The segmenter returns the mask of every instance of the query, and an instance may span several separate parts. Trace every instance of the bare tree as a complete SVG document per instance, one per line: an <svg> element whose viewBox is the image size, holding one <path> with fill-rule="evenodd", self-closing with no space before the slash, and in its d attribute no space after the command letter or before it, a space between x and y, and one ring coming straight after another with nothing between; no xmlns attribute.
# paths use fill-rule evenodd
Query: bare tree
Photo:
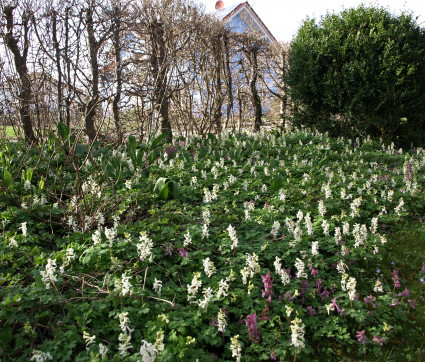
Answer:
<svg viewBox="0 0 425 362"><path fill-rule="evenodd" d="M32 11L29 3L25 3L18 8L20 15L20 22L15 22L14 17L14 12L19 5L7 5L3 6L2 11L6 23L2 25L1 35L6 46L13 55L16 72L18 73L20 81L19 100L20 105L19 110L20 116L24 131L25 137L28 141L36 143L37 139L34 133L30 112L30 108L32 97L31 84L27 65L28 53L30 45L30 32ZM15 31L17 25L19 30Z"/></svg>

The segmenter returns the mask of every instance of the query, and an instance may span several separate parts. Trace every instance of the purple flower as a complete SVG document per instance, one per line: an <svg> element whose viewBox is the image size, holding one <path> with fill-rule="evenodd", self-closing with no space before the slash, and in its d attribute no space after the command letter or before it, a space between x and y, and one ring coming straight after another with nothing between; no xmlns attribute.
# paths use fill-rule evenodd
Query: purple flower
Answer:
<svg viewBox="0 0 425 362"><path fill-rule="evenodd" d="M268 301L270 302L272 298L272 289L273 279L271 279L270 275L270 271L265 275L267 276L261 276L263 281L264 286L264 290L262 290L262 298L267 297Z"/></svg>
<svg viewBox="0 0 425 362"><path fill-rule="evenodd" d="M277 359L277 357L274 351L271 349L270 352L270 360L276 361Z"/></svg>
<svg viewBox="0 0 425 362"><path fill-rule="evenodd" d="M378 336L374 336L373 338L373 342L375 343L379 343L382 346L385 341L386 343L386 339L385 337L379 338Z"/></svg>
<svg viewBox="0 0 425 362"><path fill-rule="evenodd" d="M362 344L366 344L367 338L365 335L365 330L361 331L356 331L356 337L359 343L360 341Z"/></svg>
<svg viewBox="0 0 425 362"><path fill-rule="evenodd" d="M421 271L423 273L425 273L425 264L423 264Z"/></svg>
<svg viewBox="0 0 425 362"><path fill-rule="evenodd" d="M393 271L393 276L392 278L394 282L394 287L401 287L401 285L399 281L398 274L398 272L395 268Z"/></svg>
<svg viewBox="0 0 425 362"><path fill-rule="evenodd" d="M173 251L173 247L171 246L166 246L166 251L164 253L165 256L171 256Z"/></svg>
<svg viewBox="0 0 425 362"><path fill-rule="evenodd" d="M310 316L316 315L316 313L313 307L312 306L308 306L307 309L307 314Z"/></svg>
<svg viewBox="0 0 425 362"><path fill-rule="evenodd" d="M252 341L256 342L254 343L259 343L260 334L259 334L257 326L257 317L255 312L254 314L250 315L247 316L245 320L246 325L248 328L249 336L250 336L249 340Z"/></svg>
<svg viewBox="0 0 425 362"><path fill-rule="evenodd" d="M408 297L410 296L410 292L408 288L405 288L405 290L397 295L400 297L405 297L403 296Z"/></svg>
<svg viewBox="0 0 425 362"><path fill-rule="evenodd" d="M393 298L392 301L391 306L393 306L393 307L401 304L400 301L399 303L397 298Z"/></svg>
<svg viewBox="0 0 425 362"><path fill-rule="evenodd" d="M313 277L317 277L318 273L318 269L312 268L311 273L311 274Z"/></svg>
<svg viewBox="0 0 425 362"><path fill-rule="evenodd" d="M410 300L409 298L408 302L411 308L414 309L415 309L416 305L416 300Z"/></svg>
<svg viewBox="0 0 425 362"><path fill-rule="evenodd" d="M377 299L374 296L370 295L368 297L364 298L364 302L367 304L371 304L373 308L376 308L376 306L374 302Z"/></svg>
<svg viewBox="0 0 425 362"><path fill-rule="evenodd" d="M180 256L184 258L187 258L188 256L188 251L187 251L183 248L179 248L177 249L178 251Z"/></svg>

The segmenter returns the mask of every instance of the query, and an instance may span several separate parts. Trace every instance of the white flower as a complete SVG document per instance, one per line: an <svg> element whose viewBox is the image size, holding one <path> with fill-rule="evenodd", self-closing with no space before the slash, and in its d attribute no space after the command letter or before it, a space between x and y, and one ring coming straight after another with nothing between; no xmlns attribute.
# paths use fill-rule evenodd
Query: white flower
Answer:
<svg viewBox="0 0 425 362"><path fill-rule="evenodd" d="M152 261L152 253L153 243L151 239L149 239L147 235L143 233L142 232L139 238L141 242L141 243L136 245L138 252L140 260L143 261L147 258L149 257L149 261Z"/></svg>
<svg viewBox="0 0 425 362"><path fill-rule="evenodd" d="M340 227L336 227L334 233L334 239L336 244L338 245L340 241L342 238L341 232L341 228Z"/></svg>
<svg viewBox="0 0 425 362"><path fill-rule="evenodd" d="M345 274L345 269L348 269L348 267L341 259L337 264L336 270L337 268L338 273L343 274Z"/></svg>
<svg viewBox="0 0 425 362"><path fill-rule="evenodd" d="M204 210L203 213L203 220L205 224L209 225L210 223L210 213L208 209L206 210Z"/></svg>
<svg viewBox="0 0 425 362"><path fill-rule="evenodd" d="M208 238L209 234L208 224L203 224L202 235L202 239Z"/></svg>
<svg viewBox="0 0 425 362"><path fill-rule="evenodd" d="M26 236L27 234L27 222L23 222L22 224L21 222L21 229L23 236Z"/></svg>
<svg viewBox="0 0 425 362"><path fill-rule="evenodd" d="M9 246L12 247L18 247L18 245L15 239L13 238L15 237L11 237L9 241Z"/></svg>
<svg viewBox="0 0 425 362"><path fill-rule="evenodd" d="M209 287L203 289L204 299L198 301L198 305L202 308L205 308L207 305L212 299L214 294L213 295L213 290Z"/></svg>
<svg viewBox="0 0 425 362"><path fill-rule="evenodd" d="M37 350L33 350L31 359L29 360L33 360L37 362L44 362L48 360L54 360L49 352L45 352L47 353Z"/></svg>
<svg viewBox="0 0 425 362"><path fill-rule="evenodd" d="M107 356L108 348L101 343L99 343L99 353L102 359L105 359Z"/></svg>
<svg viewBox="0 0 425 362"><path fill-rule="evenodd" d="M254 252L251 256L248 252L247 255L246 265L248 266L248 267L250 278L253 278L254 275L260 271L260 266L258 262L258 254L257 256Z"/></svg>
<svg viewBox="0 0 425 362"><path fill-rule="evenodd" d="M158 278L155 278L153 288L155 292L159 295L161 295L162 283L162 281L157 279Z"/></svg>
<svg viewBox="0 0 425 362"><path fill-rule="evenodd" d="M352 302L355 298L356 290L356 279L352 277L350 277L348 282L347 285L348 292L349 298Z"/></svg>
<svg viewBox="0 0 425 362"><path fill-rule="evenodd" d="M83 338L86 343L86 348L88 349L90 345L94 344L95 342L96 337L95 335L91 336L85 331L83 331Z"/></svg>
<svg viewBox="0 0 425 362"><path fill-rule="evenodd" d="M218 321L218 331L224 333L227 325L226 317L225 314L221 308L218 313L217 319Z"/></svg>
<svg viewBox="0 0 425 362"><path fill-rule="evenodd" d="M304 334L304 325L301 320L298 317L291 321L291 333L292 331L291 338L291 344L296 348L303 348L305 347Z"/></svg>
<svg viewBox="0 0 425 362"><path fill-rule="evenodd" d="M99 244L100 244L101 240L101 232L98 230L96 230L92 235L92 240L94 243L94 245Z"/></svg>
<svg viewBox="0 0 425 362"><path fill-rule="evenodd" d="M374 288L374 292L381 292L382 294L383 290L383 285L379 278L378 278L375 284Z"/></svg>
<svg viewBox="0 0 425 362"><path fill-rule="evenodd" d="M74 251L72 247L68 247L70 248L67 248L66 252L66 256L65 265L68 265L75 257Z"/></svg>
<svg viewBox="0 0 425 362"><path fill-rule="evenodd" d="M324 216L326 212L326 208L324 204L323 200L321 200L319 201L319 205L318 207L319 213L322 217Z"/></svg>
<svg viewBox="0 0 425 362"><path fill-rule="evenodd" d="M228 279L226 278L225 280L223 279L220 280L219 284L219 288L217 294L217 299L221 298L221 296L226 296L229 294L227 293L229 289Z"/></svg>
<svg viewBox="0 0 425 362"><path fill-rule="evenodd" d="M208 188L204 188L204 202L206 203L210 203L212 200L212 195Z"/></svg>
<svg viewBox="0 0 425 362"><path fill-rule="evenodd" d="M344 222L343 225L343 235L349 235L350 231L349 232L350 226L348 222Z"/></svg>
<svg viewBox="0 0 425 362"><path fill-rule="evenodd" d="M299 278L306 278L308 277L306 273L304 272L305 268L305 264L304 263L301 259L297 258L295 264L296 270L297 268L296 277Z"/></svg>
<svg viewBox="0 0 425 362"><path fill-rule="evenodd" d="M236 360L237 362L241 361L241 346L238 340L239 336L240 335L235 335L235 336L231 338L231 344L230 348L232 353L232 357L236 357Z"/></svg>
<svg viewBox="0 0 425 362"><path fill-rule="evenodd" d="M184 236L185 239L183 243L183 246L186 247L190 244L192 243L191 234L190 236L190 231L188 230Z"/></svg>
<svg viewBox="0 0 425 362"><path fill-rule="evenodd" d="M203 262L204 270L206 274L209 278L213 275L215 271L215 267L213 262L211 261L210 261L209 257L205 259L204 260Z"/></svg>
<svg viewBox="0 0 425 362"><path fill-rule="evenodd" d="M401 216L401 212L405 211L404 210L404 202L403 198L401 198L399 199L399 203L394 209L394 213L395 211L396 215L400 217Z"/></svg>
<svg viewBox="0 0 425 362"><path fill-rule="evenodd" d="M27 179L26 181L25 179L24 185L24 189L25 191L29 191L31 188L31 182Z"/></svg>
<svg viewBox="0 0 425 362"><path fill-rule="evenodd" d="M279 222L280 221L274 221L271 232L271 235L276 238L278 236L279 230L281 226Z"/></svg>
<svg viewBox="0 0 425 362"><path fill-rule="evenodd" d="M118 339L120 343L118 349L120 353L121 356L126 356L128 352L126 351L132 348L132 346L130 343L131 339L131 335L123 333L120 333Z"/></svg>
<svg viewBox="0 0 425 362"><path fill-rule="evenodd" d="M121 285L122 286L121 289L120 295L123 296L128 295L132 295L133 293L133 288L131 282L130 284L130 280L131 276L127 276L127 275L125 272L122 276Z"/></svg>
<svg viewBox="0 0 425 362"><path fill-rule="evenodd" d="M202 285L202 281L200 279L199 281L200 275L201 274L197 272L195 273L190 285L189 284L187 285L188 295L188 300L190 303L194 299L196 294L197 294L198 290Z"/></svg>
<svg viewBox="0 0 425 362"><path fill-rule="evenodd" d="M323 232L325 236L328 236L329 234L329 228L330 226L328 222L324 219L322 221Z"/></svg>
<svg viewBox="0 0 425 362"><path fill-rule="evenodd" d="M237 247L238 243L238 239L236 235L236 230L231 226L233 225L229 225L227 229L229 236L229 237L231 240L232 241L231 250L233 250Z"/></svg>
<svg viewBox="0 0 425 362"><path fill-rule="evenodd" d="M117 315L120 321L120 327L123 333L127 335L131 335L131 334L134 330L129 327L129 323L130 321L128 317L128 312L124 312Z"/></svg>
<svg viewBox="0 0 425 362"><path fill-rule="evenodd" d="M285 307L286 311L285 310L287 318L290 318L290 316L293 310L292 308L286 305Z"/></svg>
<svg viewBox="0 0 425 362"><path fill-rule="evenodd" d="M156 339L154 347L155 347L155 351L158 352L163 351L165 347L163 341L164 337L164 333L162 330L157 332Z"/></svg>
<svg viewBox="0 0 425 362"><path fill-rule="evenodd" d="M312 255L319 255L319 250L318 252L319 247L319 243L318 241L314 241L312 244Z"/></svg>
<svg viewBox="0 0 425 362"><path fill-rule="evenodd" d="M142 344L140 348L140 353L142 357L142 362L154 362L155 360L155 349L154 345L144 340L142 340Z"/></svg>
<svg viewBox="0 0 425 362"><path fill-rule="evenodd" d="M277 256L275 259L275 260L274 264L276 272L279 276L280 274L283 285L287 285L290 283L290 279L288 273L282 268L280 260Z"/></svg>
<svg viewBox="0 0 425 362"><path fill-rule="evenodd" d="M50 284L58 280L57 279L55 274L57 265L56 264L56 259L51 259L49 258L45 269L44 271L40 271L41 278L43 282L45 285L46 289L50 289Z"/></svg>
<svg viewBox="0 0 425 362"><path fill-rule="evenodd" d="M125 181L125 187L129 190L131 190L132 186L132 181L133 180L129 179Z"/></svg>
<svg viewBox="0 0 425 362"><path fill-rule="evenodd" d="M305 225L307 229L307 234L311 236L313 233L313 225L311 220L310 213L307 213L307 214L304 219Z"/></svg>
<svg viewBox="0 0 425 362"><path fill-rule="evenodd" d="M112 247L112 243L117 234L115 228L109 229L105 227L105 235L107 239L108 239L110 243L110 247Z"/></svg>

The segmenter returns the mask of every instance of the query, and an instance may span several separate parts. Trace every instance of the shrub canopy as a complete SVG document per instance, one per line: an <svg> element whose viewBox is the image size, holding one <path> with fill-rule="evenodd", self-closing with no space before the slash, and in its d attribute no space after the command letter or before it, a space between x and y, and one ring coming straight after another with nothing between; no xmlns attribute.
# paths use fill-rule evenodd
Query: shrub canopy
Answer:
<svg viewBox="0 0 425 362"><path fill-rule="evenodd" d="M326 14L318 24L314 19L306 19L292 43L287 82L290 88L291 96L296 105L295 122L312 125L335 134L348 133L359 135L369 134L381 137L385 140L392 140L401 144L422 143L424 138L425 118L425 32L418 25L412 14L403 13L397 17L384 8L361 6L355 9L346 10L338 14Z"/></svg>

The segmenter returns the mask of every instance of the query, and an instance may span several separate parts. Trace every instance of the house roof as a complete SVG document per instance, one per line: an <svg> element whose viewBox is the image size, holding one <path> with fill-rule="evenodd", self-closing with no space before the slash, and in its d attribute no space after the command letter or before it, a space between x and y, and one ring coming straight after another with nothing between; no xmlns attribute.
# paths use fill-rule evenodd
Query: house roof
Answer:
<svg viewBox="0 0 425 362"><path fill-rule="evenodd" d="M247 0L246 2L239 2L229 6L223 8L215 11L217 18L225 22L231 22L231 19L244 9L246 9L251 16L258 25L269 39L272 42L277 42L276 38L273 35L257 14L249 4Z"/></svg>

